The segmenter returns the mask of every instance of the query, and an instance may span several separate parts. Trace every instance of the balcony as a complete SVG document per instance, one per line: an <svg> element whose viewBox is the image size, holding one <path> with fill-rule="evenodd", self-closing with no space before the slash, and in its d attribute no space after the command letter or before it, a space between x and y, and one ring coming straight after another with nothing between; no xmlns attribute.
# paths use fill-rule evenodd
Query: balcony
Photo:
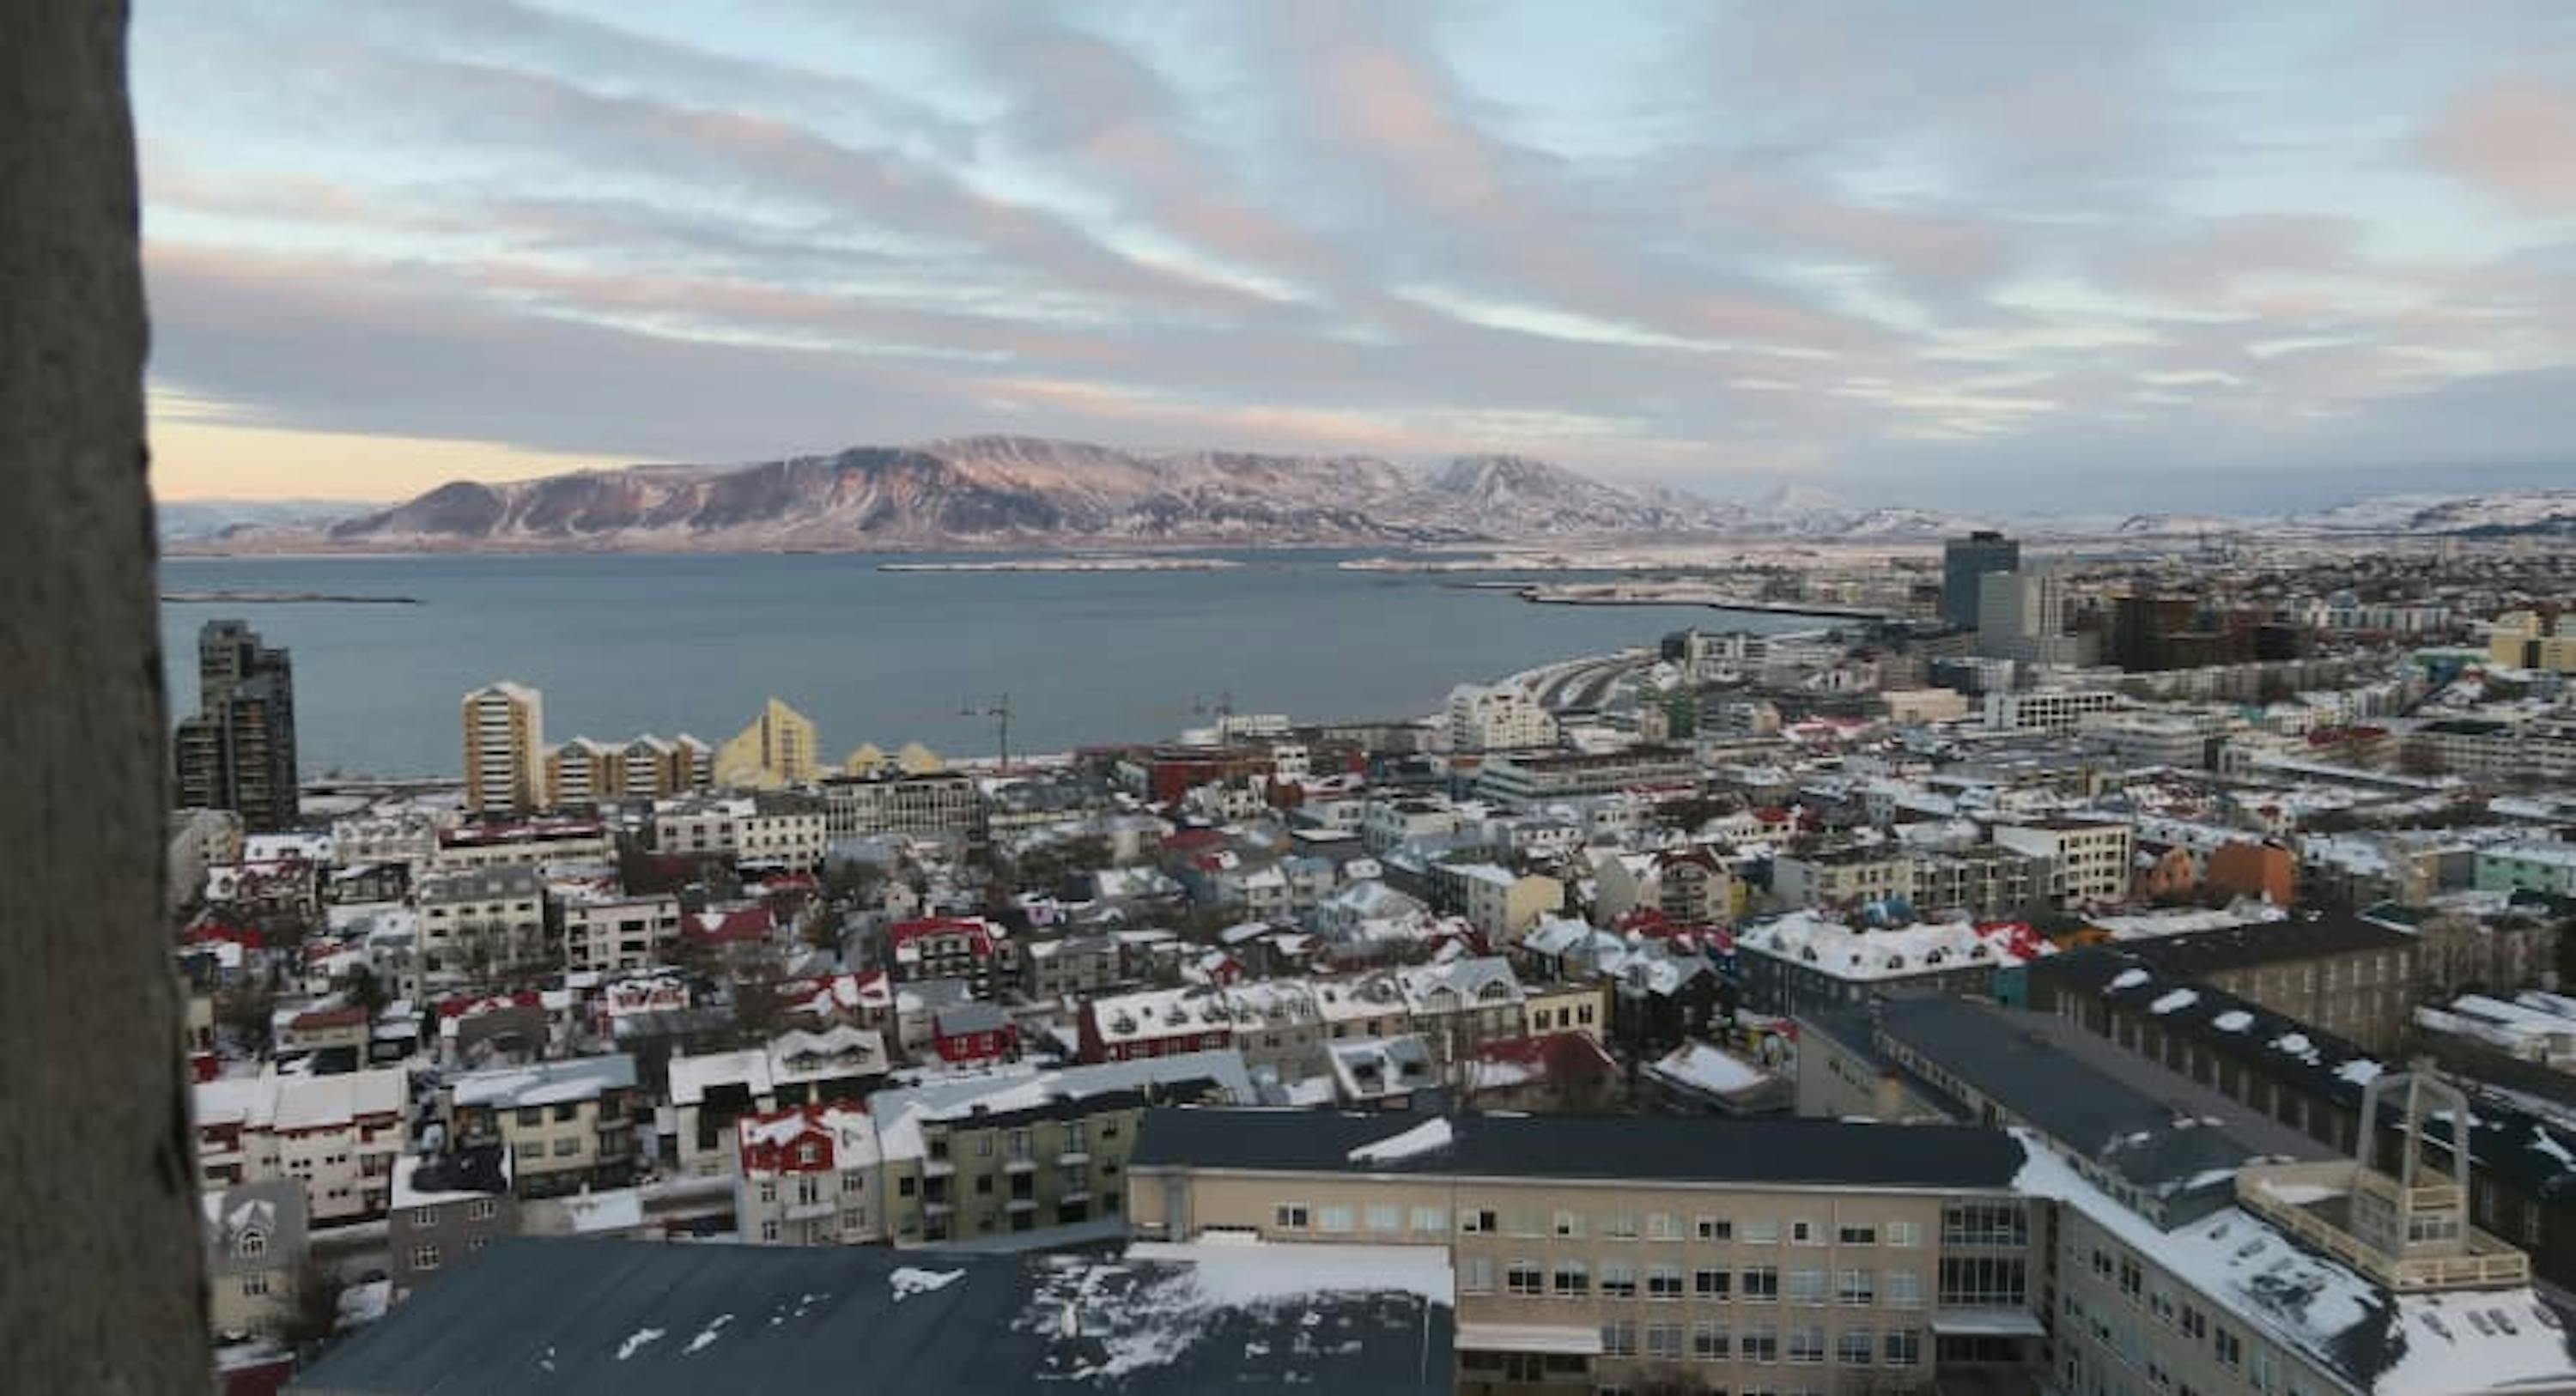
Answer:
<svg viewBox="0 0 2576 1396"><path fill-rule="evenodd" d="M1038 1205L1037 1199L1030 1197L1026 1198L1014 1197L1007 1202L1006 1207L1008 1211L1015 1212L1034 1211Z"/></svg>
<svg viewBox="0 0 2576 1396"><path fill-rule="evenodd" d="M1019 1157L1007 1160L1004 1165L1006 1173L1017 1174L1033 1173L1036 1166L1035 1161L1030 1158Z"/></svg>
<svg viewBox="0 0 2576 1396"><path fill-rule="evenodd" d="M2355 1162L2338 1160L2312 1163L2261 1165L2244 1168L2235 1180L2239 1205L2384 1286L2401 1293L2510 1287L2530 1283L2530 1261L2527 1253L2471 1225L2450 1253L2391 1254L2348 1229L2354 1193L2372 1193L2379 1205L2402 1216L2409 1208L2426 1211L2458 1207L2458 1190L2446 1183L2420 1187L2409 1200L2396 1180L2360 1169Z"/></svg>
<svg viewBox="0 0 2576 1396"><path fill-rule="evenodd" d="M837 1213L837 1201L827 1198L819 1198L811 1202L791 1201L782 1208L782 1218L787 1221L807 1221L831 1218Z"/></svg>
<svg viewBox="0 0 2576 1396"><path fill-rule="evenodd" d="M1087 1165L1092 1157L1088 1148L1078 1148L1067 1149L1058 1155L1057 1160L1059 1166L1070 1167Z"/></svg>
<svg viewBox="0 0 2576 1396"><path fill-rule="evenodd" d="M941 1178L953 1176L957 1170L952 1160L934 1157L925 1160L922 1166L924 1175L928 1177Z"/></svg>

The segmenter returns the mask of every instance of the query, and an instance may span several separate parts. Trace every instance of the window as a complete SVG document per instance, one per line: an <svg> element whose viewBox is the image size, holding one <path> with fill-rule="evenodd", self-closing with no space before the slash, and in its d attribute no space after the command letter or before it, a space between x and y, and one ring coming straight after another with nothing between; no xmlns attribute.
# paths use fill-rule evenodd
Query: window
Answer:
<svg viewBox="0 0 2576 1396"><path fill-rule="evenodd" d="M1589 1280L1586 1266L1580 1262L1560 1261L1555 1264L1553 1272L1553 1293L1559 1297L1580 1297L1589 1294Z"/></svg>
<svg viewBox="0 0 2576 1396"><path fill-rule="evenodd" d="M774 1180L764 1180L759 1185L758 1191L759 1201L765 1204L775 1203L778 1195L777 1186Z"/></svg>
<svg viewBox="0 0 2576 1396"><path fill-rule="evenodd" d="M2181 1307L2181 1330L2188 1336L2196 1340L2205 1336L2207 1331L2206 1318L2202 1312L2191 1305L2186 1304Z"/></svg>
<svg viewBox="0 0 2576 1396"><path fill-rule="evenodd" d="M809 1175L798 1178L796 1192L797 1202L801 1205L811 1205L820 1201L821 1181L819 1177Z"/></svg>
<svg viewBox="0 0 2576 1396"><path fill-rule="evenodd" d="M247 1230L237 1237L234 1248L236 1256L243 1259L256 1259L264 1256L266 1249L266 1238L265 1233L257 1230Z"/></svg>
<svg viewBox="0 0 2576 1396"><path fill-rule="evenodd" d="M1635 1213L1618 1212L1604 1218L1602 1235L1614 1239L1635 1239L1639 1234L1638 1218Z"/></svg>
<svg viewBox="0 0 2576 1396"><path fill-rule="evenodd" d="M1353 1231L1354 1217L1353 1209L1349 1205L1327 1204L1318 1211L1319 1230L1326 1233L1345 1234Z"/></svg>
<svg viewBox="0 0 2576 1396"><path fill-rule="evenodd" d="M908 1173L899 1177L897 1181L898 1196L904 1198L910 1198L916 1195L917 1179Z"/></svg>
<svg viewBox="0 0 2576 1396"><path fill-rule="evenodd" d="M1504 1230L1514 1237L1538 1237L1546 1234L1544 1214L1532 1209L1516 1209L1504 1215Z"/></svg>
<svg viewBox="0 0 2576 1396"><path fill-rule="evenodd" d="M851 1170L841 1173L841 1190L845 1193L862 1193L865 1189L867 1176L863 1171Z"/></svg>
<svg viewBox="0 0 2576 1396"><path fill-rule="evenodd" d="M1876 1244L1876 1227L1866 1224L1843 1223L1838 1227L1837 1240L1839 1244L1849 1246L1867 1246Z"/></svg>
<svg viewBox="0 0 2576 1396"><path fill-rule="evenodd" d="M1416 1207L1411 1210L1410 1223L1412 1232L1425 1235L1440 1235L1445 1231L1447 1214L1445 1209L1437 1207Z"/></svg>
<svg viewBox="0 0 2576 1396"><path fill-rule="evenodd" d="M1495 1263L1491 1257L1463 1257L1458 1263L1458 1284L1462 1292L1473 1294L1490 1294L1495 1286Z"/></svg>
<svg viewBox="0 0 2576 1396"><path fill-rule="evenodd" d="M1826 1344L1824 1331L1821 1327L1801 1325L1789 1329L1787 1361L1794 1364L1821 1364L1825 1359Z"/></svg>
<svg viewBox="0 0 2576 1396"><path fill-rule="evenodd" d="M558 1103L553 1108L553 1119L558 1123L574 1121L578 1116L578 1103Z"/></svg>
<svg viewBox="0 0 2576 1396"><path fill-rule="evenodd" d="M1747 1328L1738 1337L1738 1351L1740 1360L1753 1363L1769 1364L1778 1361L1778 1344L1776 1330L1768 1326Z"/></svg>
<svg viewBox="0 0 2576 1396"><path fill-rule="evenodd" d="M1682 1219L1675 1214L1653 1213L1647 1216L1647 1238L1656 1241L1678 1241L1683 1239Z"/></svg>
<svg viewBox="0 0 2576 1396"><path fill-rule="evenodd" d="M1402 1229L1404 1213L1400 1206L1389 1204L1371 1204L1365 1209L1364 1223L1367 1230L1374 1233L1396 1233Z"/></svg>
<svg viewBox="0 0 2576 1396"><path fill-rule="evenodd" d="M1744 1268L1741 1275L1741 1293L1746 1302L1767 1303L1776 1301L1779 1296L1779 1272L1774 1266L1750 1266Z"/></svg>
<svg viewBox="0 0 2576 1396"><path fill-rule="evenodd" d="M2139 1297L2142 1287L2142 1270L2134 1258L2124 1256L2119 1259L2119 1286L2122 1293L2133 1300Z"/></svg>
<svg viewBox="0 0 2576 1396"><path fill-rule="evenodd" d="M1748 1221L1742 1223L1739 1230L1738 1239L1748 1244L1776 1244L1779 1239L1779 1225L1776 1220Z"/></svg>
<svg viewBox="0 0 2576 1396"><path fill-rule="evenodd" d="M1558 1211L1553 1214L1552 1227L1552 1234L1559 1238L1580 1237L1583 1233L1582 1220L1579 1214L1571 1211Z"/></svg>
<svg viewBox="0 0 2576 1396"><path fill-rule="evenodd" d="M1823 1244L1821 1235L1814 1222L1804 1219L1793 1219L1789 1225L1789 1239L1792 1244L1803 1245Z"/></svg>
<svg viewBox="0 0 2576 1396"><path fill-rule="evenodd" d="M440 1248L434 1244L423 1244L415 1247L412 1253L412 1268L416 1270L435 1270L440 1265Z"/></svg>
<svg viewBox="0 0 2576 1396"><path fill-rule="evenodd" d="M1867 1367L1873 1364L1876 1344L1874 1332L1867 1329L1846 1329L1839 1334L1836 1341L1836 1362L1842 1366Z"/></svg>
<svg viewBox="0 0 2576 1396"><path fill-rule="evenodd" d="M541 1125L544 1121L544 1109L541 1105L517 1108L515 1122L521 1126L532 1127Z"/></svg>
<svg viewBox="0 0 2576 1396"><path fill-rule="evenodd" d="M778 1221L772 1219L761 1222L760 1233L763 1242L777 1242L780 1238L780 1225Z"/></svg>
<svg viewBox="0 0 2576 1396"><path fill-rule="evenodd" d="M1921 1308L1923 1304L1922 1277L1918 1271L1908 1270L1888 1270L1884 1275L1885 1301L1891 1307L1911 1309Z"/></svg>
<svg viewBox="0 0 2576 1396"><path fill-rule="evenodd" d="M583 1141L578 1138L557 1138L552 1145L552 1154L556 1157L565 1157L577 1155L581 1150Z"/></svg>
<svg viewBox="0 0 2576 1396"><path fill-rule="evenodd" d="M1919 1365L1921 1358L1921 1339L1919 1333L1911 1330L1886 1333L1882 1350L1885 1365L1891 1367L1911 1367Z"/></svg>
<svg viewBox="0 0 2576 1396"><path fill-rule="evenodd" d="M1685 1295L1683 1274L1679 1267L1658 1265L1649 1268L1647 1278L1647 1295L1651 1300L1678 1301Z"/></svg>
<svg viewBox="0 0 2576 1396"><path fill-rule="evenodd" d="M438 1214L434 1207L423 1206L414 1209L412 1215L412 1224L421 1227L435 1227L438 1223Z"/></svg>
<svg viewBox="0 0 2576 1396"><path fill-rule="evenodd" d="M1695 1219L1695 1234L1700 1241L1727 1241L1733 1239L1733 1224L1728 1218L1703 1216Z"/></svg>
<svg viewBox="0 0 2576 1396"><path fill-rule="evenodd" d="M1603 1324L1601 1329L1603 1353L1610 1356L1634 1356L1638 1350L1637 1325L1632 1321L1618 1320Z"/></svg>
<svg viewBox="0 0 2576 1396"><path fill-rule="evenodd" d="M1964 1202L1950 1204L1944 1207L1942 1243L1946 1246L2020 1247L2028 1244L2028 1223L2026 1210L2018 1202Z"/></svg>
<svg viewBox="0 0 2576 1396"><path fill-rule="evenodd" d="M1714 1361L1728 1360L1732 1354L1732 1337L1726 1325L1714 1323L1699 1323L1694 1326L1692 1336L1692 1355L1699 1360Z"/></svg>
<svg viewBox="0 0 2576 1396"><path fill-rule="evenodd" d="M1722 1302L1732 1297L1732 1274L1728 1270L1703 1268L1694 1271L1694 1292L1701 1300Z"/></svg>
<svg viewBox="0 0 2576 1396"><path fill-rule="evenodd" d="M1940 1261L1939 1303L1972 1307L2018 1307L2024 1304L2027 1291L2024 1262L2018 1258L1982 1256L1945 1257Z"/></svg>
<svg viewBox="0 0 2576 1396"><path fill-rule="evenodd" d="M1508 1294L1521 1297L1537 1297L1544 1293L1544 1276L1537 1262L1522 1260L1514 1260L1509 1264L1506 1277Z"/></svg>
<svg viewBox="0 0 2576 1396"><path fill-rule="evenodd" d="M1635 1299L1637 1291L1637 1273L1634 1265L1612 1262L1603 1265L1601 1271L1601 1293L1604 1298L1625 1299Z"/></svg>
<svg viewBox="0 0 2576 1396"><path fill-rule="evenodd" d="M1801 1269L1790 1271L1786 1278L1786 1301L1795 1304L1819 1305L1825 1302L1827 1290L1827 1275L1823 1270Z"/></svg>
<svg viewBox="0 0 2576 1396"><path fill-rule="evenodd" d="M1684 1333L1682 1325L1675 1323L1649 1324L1645 1331L1645 1353L1650 1358L1677 1360L1682 1357Z"/></svg>
<svg viewBox="0 0 2576 1396"><path fill-rule="evenodd" d="M1307 1229L1309 1222L1308 1208L1303 1204L1280 1204L1275 1207L1274 1220L1275 1229L1289 1231L1301 1231Z"/></svg>
<svg viewBox="0 0 2576 1396"><path fill-rule="evenodd" d="M1494 1234L1498 1229L1498 1216L1493 1210L1463 1210L1459 1215L1459 1229L1462 1234Z"/></svg>
<svg viewBox="0 0 2576 1396"><path fill-rule="evenodd" d="M839 1214L841 1230L847 1235L855 1235L864 1229L864 1212L854 1209L843 1209Z"/></svg>
<svg viewBox="0 0 2576 1396"><path fill-rule="evenodd" d="M2240 1367L2243 1361L2243 1346L2240 1336L2222 1328L2214 1331L2213 1344L2217 1359L2221 1365L2233 1369Z"/></svg>
<svg viewBox="0 0 2576 1396"><path fill-rule="evenodd" d="M1029 1161L1032 1156L1032 1132L1024 1128L1010 1131L1008 1141L1010 1159L1016 1161Z"/></svg>

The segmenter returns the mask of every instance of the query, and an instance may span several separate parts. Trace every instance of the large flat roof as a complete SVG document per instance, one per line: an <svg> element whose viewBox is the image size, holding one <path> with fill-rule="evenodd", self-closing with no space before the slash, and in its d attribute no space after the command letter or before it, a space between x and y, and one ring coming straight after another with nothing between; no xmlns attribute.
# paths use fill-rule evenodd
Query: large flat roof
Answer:
<svg viewBox="0 0 2576 1396"><path fill-rule="evenodd" d="M1287 1172L1501 1177L1578 1180L1955 1189L2005 1188L2024 1158L2020 1145L2003 1131L1969 1126L1893 1126L1818 1120L1735 1120L1714 1118L1463 1115L1457 1117L1218 1108L1148 1110L1131 1167L1202 1167Z"/></svg>

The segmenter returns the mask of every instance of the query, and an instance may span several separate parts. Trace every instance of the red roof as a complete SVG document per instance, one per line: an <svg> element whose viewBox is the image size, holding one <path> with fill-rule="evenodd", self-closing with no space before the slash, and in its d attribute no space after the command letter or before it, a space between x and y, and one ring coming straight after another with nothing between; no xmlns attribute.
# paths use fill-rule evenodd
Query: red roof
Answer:
<svg viewBox="0 0 2576 1396"><path fill-rule="evenodd" d="M744 906L712 909L688 915L683 921L684 935L701 942L726 943L756 942L767 939L773 932L775 924L770 910L763 903Z"/></svg>
<svg viewBox="0 0 2576 1396"><path fill-rule="evenodd" d="M435 1006L441 1018L460 1018L517 1007L542 1007L542 996L535 990L523 990L503 995L459 995L439 1000Z"/></svg>
<svg viewBox="0 0 2576 1396"><path fill-rule="evenodd" d="M950 934L966 935L973 941L975 955L986 956L993 954L995 935L990 923L980 918L966 917L930 917L896 923L890 930L890 943L897 948L922 938Z"/></svg>
<svg viewBox="0 0 2576 1396"><path fill-rule="evenodd" d="M1592 1034L1571 1030L1488 1041L1477 1049L1476 1060L1508 1064L1534 1069L1541 1077L1554 1080L1604 1079L1618 1072L1617 1064Z"/></svg>

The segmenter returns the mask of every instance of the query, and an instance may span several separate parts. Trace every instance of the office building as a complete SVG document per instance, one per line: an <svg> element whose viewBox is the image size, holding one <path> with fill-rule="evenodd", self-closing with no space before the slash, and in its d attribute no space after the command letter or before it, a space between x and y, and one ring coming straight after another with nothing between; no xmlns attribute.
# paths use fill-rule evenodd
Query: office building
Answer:
<svg viewBox="0 0 2576 1396"><path fill-rule="evenodd" d="M200 704L198 714L179 723L174 738L178 806L228 810L240 813L245 830L255 833L292 829L300 820L292 668L287 650L264 646L259 635L241 621L221 620L203 626L198 643Z"/></svg>
<svg viewBox="0 0 2576 1396"><path fill-rule="evenodd" d="M1965 537L1945 540L1942 603L1942 619L1953 627L1972 628L1978 625L1982 578L1989 574L2015 572L2021 567L2019 542L1997 531L1977 530Z"/></svg>
<svg viewBox="0 0 2576 1396"><path fill-rule="evenodd" d="M1459 1391L1646 1389L1687 1376L1687 1389L1933 1390L1971 1381L2029 1381L2043 1357L2041 1240L2012 1184L2025 1153L2002 1131L1936 1124L1901 1129L1826 1121L1327 1114L1199 1109L1149 1111L1126 1177L1129 1222L1138 1237L1248 1236L1275 1243L1373 1243L1445 1248L1457 1281Z"/></svg>
<svg viewBox="0 0 2576 1396"><path fill-rule="evenodd" d="M533 812L545 804L546 788L541 694L535 689L503 680L467 694L462 701L464 761L468 808L478 810Z"/></svg>

